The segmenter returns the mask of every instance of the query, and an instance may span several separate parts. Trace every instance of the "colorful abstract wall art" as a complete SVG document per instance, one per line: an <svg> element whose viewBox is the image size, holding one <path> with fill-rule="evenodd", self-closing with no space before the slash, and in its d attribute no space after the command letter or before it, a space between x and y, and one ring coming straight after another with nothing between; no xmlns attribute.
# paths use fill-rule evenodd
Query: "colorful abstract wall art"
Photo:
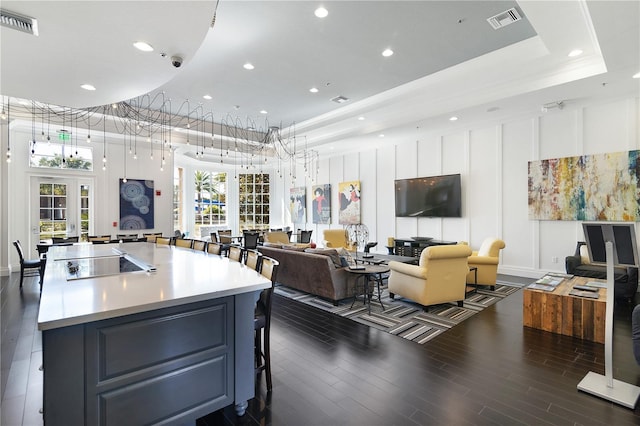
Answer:
<svg viewBox="0 0 640 426"><path fill-rule="evenodd" d="M639 193L638 184L640 180L640 166L639 157L640 151L634 151L610 153L534 161L528 162L528 197L529 219L545 220L616 221L640 221Z"/></svg>
<svg viewBox="0 0 640 426"><path fill-rule="evenodd" d="M360 224L360 200L361 196L360 185L360 181L351 181L339 183L339 224L349 225L350 224Z"/></svg>
<svg viewBox="0 0 640 426"><path fill-rule="evenodd" d="M323 185L316 185L312 186L312 215L314 224L330 224L331 220L331 184L325 184Z"/></svg>
<svg viewBox="0 0 640 426"><path fill-rule="evenodd" d="M150 180L142 180L128 179L124 182L121 178L119 181L120 189L120 230L133 230L154 229L154 181Z"/></svg>
<svg viewBox="0 0 640 426"><path fill-rule="evenodd" d="M290 188L290 210L292 222L295 224L302 224L306 222L306 187L299 187L295 188Z"/></svg>

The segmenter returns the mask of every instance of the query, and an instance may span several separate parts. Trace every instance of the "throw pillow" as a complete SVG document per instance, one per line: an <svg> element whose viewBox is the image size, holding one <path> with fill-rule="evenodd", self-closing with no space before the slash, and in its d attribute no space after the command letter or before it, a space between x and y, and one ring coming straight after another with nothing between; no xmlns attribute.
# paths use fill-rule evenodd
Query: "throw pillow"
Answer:
<svg viewBox="0 0 640 426"><path fill-rule="evenodd" d="M335 249L311 249L309 248L304 251L310 253L328 256L332 261L334 267L339 268L343 266L341 263L340 257L338 253Z"/></svg>
<svg viewBox="0 0 640 426"><path fill-rule="evenodd" d="M341 247L341 248L336 249L338 253L340 256L345 258L349 266L355 266L356 262L349 251L348 252L345 248Z"/></svg>
<svg viewBox="0 0 640 426"><path fill-rule="evenodd" d="M305 248L303 247L298 247L292 244L285 244L280 247L284 250L295 251L305 252Z"/></svg>

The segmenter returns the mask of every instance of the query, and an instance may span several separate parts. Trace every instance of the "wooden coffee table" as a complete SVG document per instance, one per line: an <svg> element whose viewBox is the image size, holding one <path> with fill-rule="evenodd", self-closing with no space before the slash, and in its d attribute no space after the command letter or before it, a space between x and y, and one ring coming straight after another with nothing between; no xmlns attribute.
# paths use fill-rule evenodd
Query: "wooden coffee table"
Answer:
<svg viewBox="0 0 640 426"><path fill-rule="evenodd" d="M571 336L604 344L605 332L606 289L600 288L597 293L599 296L597 300L569 295L574 285L583 285L590 281L605 282L604 280L582 277L574 277L570 279L565 279L551 292L525 288L523 294L523 325L529 327L564 335Z"/></svg>

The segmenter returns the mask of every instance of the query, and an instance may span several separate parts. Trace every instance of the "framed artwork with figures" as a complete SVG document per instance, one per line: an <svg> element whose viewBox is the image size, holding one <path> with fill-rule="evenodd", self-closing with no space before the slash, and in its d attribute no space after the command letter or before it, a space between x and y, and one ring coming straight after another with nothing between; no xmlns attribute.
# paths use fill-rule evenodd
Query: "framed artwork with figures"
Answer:
<svg viewBox="0 0 640 426"><path fill-rule="evenodd" d="M119 179L120 209L120 230L141 230L154 228L154 180Z"/></svg>
<svg viewBox="0 0 640 426"><path fill-rule="evenodd" d="M303 187L290 188L290 209L291 219L294 224L302 224L306 222L306 189L307 188Z"/></svg>
<svg viewBox="0 0 640 426"><path fill-rule="evenodd" d="M314 224L330 224L331 220L331 184L325 184L323 185L316 185L312 186L312 215Z"/></svg>
<svg viewBox="0 0 640 426"><path fill-rule="evenodd" d="M339 182L339 224L347 225L360 223L360 200L361 196L360 189L360 181Z"/></svg>

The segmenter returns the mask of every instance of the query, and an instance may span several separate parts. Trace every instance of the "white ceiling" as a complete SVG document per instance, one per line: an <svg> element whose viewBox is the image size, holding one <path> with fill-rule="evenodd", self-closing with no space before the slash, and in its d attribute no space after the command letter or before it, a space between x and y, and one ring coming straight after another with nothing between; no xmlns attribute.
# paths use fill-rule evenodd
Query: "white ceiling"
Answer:
<svg viewBox="0 0 640 426"><path fill-rule="evenodd" d="M222 1L218 4L211 1L68 1L2 1L1 8L37 18L41 35L36 37L4 28L0 32L0 91L3 95L80 108L127 100L147 93L164 91L176 106L188 98L192 107L201 103L203 110L212 111L216 120L230 118L285 127L294 122L296 135L304 137L309 146L329 155L376 144L413 140L426 132L447 132L490 120L502 120L539 111L542 104L563 100L568 108L601 99L640 94L640 80L630 77L640 71L640 2L636 1L288 1ZM515 6L525 18L497 31L490 28L486 18ZM130 45L137 40L145 40L157 49L151 53L141 53ZM183 66L175 69L162 53L184 57ZM326 19L315 18L313 10L322 3L330 12ZM338 94L351 99L341 106L329 100ZM98 89L91 93L78 88L82 83L91 83ZM567 57L568 52L578 47L584 53L576 58ZM380 52L389 46L396 54L385 59ZM241 66L250 61L256 68L248 72ZM447 119L453 114L460 118L454 124ZM309 93L310 87L318 87L319 93ZM211 94L210 102L201 96Z"/></svg>

